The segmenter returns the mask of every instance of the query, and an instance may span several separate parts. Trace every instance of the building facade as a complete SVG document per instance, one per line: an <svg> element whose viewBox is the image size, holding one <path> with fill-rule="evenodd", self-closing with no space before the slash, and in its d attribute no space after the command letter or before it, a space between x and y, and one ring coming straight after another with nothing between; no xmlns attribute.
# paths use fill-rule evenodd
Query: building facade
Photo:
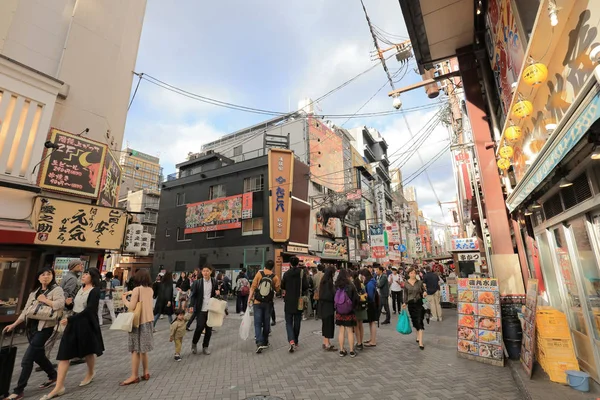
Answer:
<svg viewBox="0 0 600 400"><path fill-rule="evenodd" d="M123 180L129 179L133 185L132 191L145 190L160 191L160 184L163 180L162 171L159 158L127 147L125 150L121 151L120 164L123 171Z"/></svg>

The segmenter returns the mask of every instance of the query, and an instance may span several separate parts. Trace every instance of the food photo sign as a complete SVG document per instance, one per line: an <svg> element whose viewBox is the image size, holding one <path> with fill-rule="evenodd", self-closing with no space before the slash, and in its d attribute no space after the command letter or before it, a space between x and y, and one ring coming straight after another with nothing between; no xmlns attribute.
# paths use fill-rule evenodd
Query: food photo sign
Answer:
<svg viewBox="0 0 600 400"><path fill-rule="evenodd" d="M528 279L526 303L523 308L524 318L521 354L521 362L524 369L531 379L533 366L535 343L535 320L537 304L538 281L535 279Z"/></svg>
<svg viewBox="0 0 600 400"><path fill-rule="evenodd" d="M458 352L461 357L499 366L504 366L503 358L501 316L499 287L497 278L465 278L458 280Z"/></svg>

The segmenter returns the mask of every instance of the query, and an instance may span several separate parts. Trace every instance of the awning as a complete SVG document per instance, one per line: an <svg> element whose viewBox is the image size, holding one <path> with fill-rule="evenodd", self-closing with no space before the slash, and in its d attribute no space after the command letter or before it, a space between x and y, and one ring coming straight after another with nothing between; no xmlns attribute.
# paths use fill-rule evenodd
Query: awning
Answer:
<svg viewBox="0 0 600 400"><path fill-rule="evenodd" d="M35 239L36 232L28 221L4 220L0 220L0 244L33 244Z"/></svg>

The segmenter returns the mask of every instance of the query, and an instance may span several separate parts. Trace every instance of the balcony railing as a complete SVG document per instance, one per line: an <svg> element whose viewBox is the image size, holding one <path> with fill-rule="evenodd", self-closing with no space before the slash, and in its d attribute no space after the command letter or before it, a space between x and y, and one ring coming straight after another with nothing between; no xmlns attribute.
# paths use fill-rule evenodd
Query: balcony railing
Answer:
<svg viewBox="0 0 600 400"><path fill-rule="evenodd" d="M144 215L142 218L142 223L147 223L156 224L157 222L157 216L155 215Z"/></svg>

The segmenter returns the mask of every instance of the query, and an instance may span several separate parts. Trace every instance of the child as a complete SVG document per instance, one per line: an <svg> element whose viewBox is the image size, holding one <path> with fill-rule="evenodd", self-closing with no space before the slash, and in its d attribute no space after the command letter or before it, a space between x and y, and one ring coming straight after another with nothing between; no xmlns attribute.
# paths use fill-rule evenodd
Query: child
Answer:
<svg viewBox="0 0 600 400"><path fill-rule="evenodd" d="M176 319L171 325L169 342L175 342L175 354L174 359L179 362L181 359L180 353L181 351L182 341L185 335L186 331L186 324L185 311L181 310L176 312Z"/></svg>

